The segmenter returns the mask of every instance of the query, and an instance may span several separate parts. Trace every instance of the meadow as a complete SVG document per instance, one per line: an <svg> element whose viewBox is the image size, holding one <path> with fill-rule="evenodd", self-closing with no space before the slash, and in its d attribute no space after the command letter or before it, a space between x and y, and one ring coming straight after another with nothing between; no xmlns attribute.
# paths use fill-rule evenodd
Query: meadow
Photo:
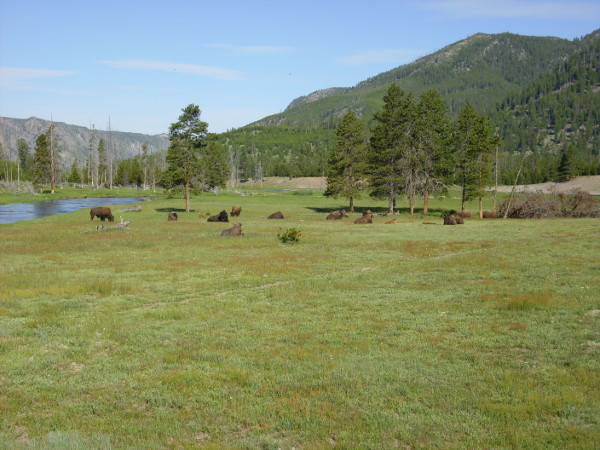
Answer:
<svg viewBox="0 0 600 450"><path fill-rule="evenodd" d="M462 226L442 226L441 212L459 206L458 199L434 199L431 216L395 214L396 223L386 224L392 217L376 216L372 225L353 225L355 215L341 221L325 221L326 212L344 206L344 201L321 197L321 191L256 189L243 196L233 193L195 195L190 213L183 212L184 199L161 196L142 202L142 212L115 212L115 217L133 221L127 229L97 229L87 210L0 226L0 448L364 448L596 448L600 439L600 329L600 228L598 219L506 220L467 219ZM220 232L230 224L208 223L201 217L235 205L242 205L243 237L220 237ZM301 231L299 243L281 244L276 235L292 227ZM357 209L385 210L385 202L364 198L357 201ZM283 221L265 218L279 209L287 216ZM167 212L177 210L179 221L167 222Z"/></svg>

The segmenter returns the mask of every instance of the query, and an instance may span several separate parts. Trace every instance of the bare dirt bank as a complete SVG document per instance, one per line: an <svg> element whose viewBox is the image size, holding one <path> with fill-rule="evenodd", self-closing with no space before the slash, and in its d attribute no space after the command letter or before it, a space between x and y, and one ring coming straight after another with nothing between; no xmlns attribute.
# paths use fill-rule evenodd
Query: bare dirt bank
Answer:
<svg viewBox="0 0 600 450"><path fill-rule="evenodd" d="M600 195L600 175L592 176L578 177L570 181L559 183L550 182L538 184L522 185L517 185L516 192L536 192L541 191L545 193L557 192L557 193L570 191L578 189L589 193L593 195ZM498 192L509 192L512 190L512 186L498 186Z"/></svg>

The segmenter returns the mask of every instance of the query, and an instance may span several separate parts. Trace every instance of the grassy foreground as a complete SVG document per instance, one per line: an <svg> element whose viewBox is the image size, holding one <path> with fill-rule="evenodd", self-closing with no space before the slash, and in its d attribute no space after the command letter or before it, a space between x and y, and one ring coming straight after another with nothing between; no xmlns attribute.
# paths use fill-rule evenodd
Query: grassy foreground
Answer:
<svg viewBox="0 0 600 450"><path fill-rule="evenodd" d="M0 226L0 448L188 448L192 447L299 448L596 448L600 438L600 357L600 223L596 218L523 221L467 220L464 226L441 226L442 219L396 216L396 224L386 224L390 217L376 217L373 225L353 225L352 220L324 221L325 211L343 206L339 201L291 192L258 191L257 196L204 195L193 198L191 213L181 212L183 199L165 199L143 202L142 212L114 213L133 222L127 230L98 230L86 211ZM232 239L219 236L227 224L208 223L197 215L229 210L233 204L241 204L244 236ZM301 230L300 243L284 245L277 240L277 233L293 227ZM383 208L386 204L364 199L357 207ZM288 218L278 221L266 220L266 216L280 209ZM167 211L178 209L179 222L166 222ZM431 205L439 210L457 205L448 201Z"/></svg>

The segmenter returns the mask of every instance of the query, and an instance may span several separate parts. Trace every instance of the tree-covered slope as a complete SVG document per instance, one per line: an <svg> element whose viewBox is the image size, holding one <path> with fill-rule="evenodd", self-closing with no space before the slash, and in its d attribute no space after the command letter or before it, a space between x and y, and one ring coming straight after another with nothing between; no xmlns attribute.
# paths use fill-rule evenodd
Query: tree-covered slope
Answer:
<svg viewBox="0 0 600 450"><path fill-rule="evenodd" d="M260 159L267 175L285 175L296 172L299 163L302 175L324 175L323 164L330 150L331 138L341 116L348 110L352 110L369 126L375 112L381 110L383 97L392 81L415 97L433 88L442 94L451 115L455 117L468 100L482 114L491 114L510 93L517 92L556 67L580 48L581 42L549 37L532 37L505 33L500 34L477 34L408 64L370 78L350 88L330 88L293 100L285 111L265 118L245 127L225 133L229 148L248 160L248 149L252 149L254 159Z"/></svg>
<svg viewBox="0 0 600 450"><path fill-rule="evenodd" d="M493 120L504 142L504 149L512 155L505 155L503 171L504 177L513 178L523 154L527 156L523 165L523 181L531 183L550 181L557 176L553 169L558 166L558 161L568 149L572 155L579 175L597 174L600 167L600 30L583 38L578 49L552 71L539 77L522 89L506 97L500 104L497 112L493 116Z"/></svg>

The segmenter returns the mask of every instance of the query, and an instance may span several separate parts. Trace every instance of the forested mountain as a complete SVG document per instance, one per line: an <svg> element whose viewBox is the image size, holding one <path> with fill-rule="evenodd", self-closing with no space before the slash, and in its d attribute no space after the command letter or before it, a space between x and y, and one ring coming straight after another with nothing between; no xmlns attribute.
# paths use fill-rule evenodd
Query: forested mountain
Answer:
<svg viewBox="0 0 600 450"><path fill-rule="evenodd" d="M496 113L492 114L492 119L504 143L503 147L508 154L504 155L501 173L505 181L513 180L524 156L522 181L528 183L538 183L555 180L560 160L567 157L573 160L569 162L576 166L578 175L592 175L600 173L600 31L583 38L579 49L558 65L553 71L543 75L519 91L507 96L500 104Z"/></svg>
<svg viewBox="0 0 600 450"><path fill-rule="evenodd" d="M16 160L17 141L22 138L29 146L31 153L35 149L35 139L41 134L47 132L50 125L55 124L55 134L58 139L58 147L61 152L61 162L64 167L69 167L76 159L82 166L88 157L92 130L86 127L71 125L60 122L52 122L34 117L27 119L16 119L0 117L0 144L11 160ZM136 133L113 131L95 130L95 148L98 144L99 140L103 139L108 147L113 150L115 159L123 159L132 157L139 154L143 143L147 141L150 154L168 148L169 141L167 135L148 135Z"/></svg>
<svg viewBox="0 0 600 450"><path fill-rule="evenodd" d="M444 98L450 114L455 117L468 100L482 114L491 114L507 96L528 86L540 76L548 74L581 48L583 41L572 41L551 37L532 37L505 33L500 34L477 34L415 61L378 75L349 88L329 88L294 100L284 112L267 117L245 127L225 133L229 147L248 160L260 159L267 175L287 175L286 171L294 172L299 162L302 175L323 175L321 169L329 151L332 137L341 116L348 110L353 110L367 125L371 124L373 116L382 106L382 98L392 81L415 97L427 90L436 89ZM253 156L248 156L251 147Z"/></svg>

